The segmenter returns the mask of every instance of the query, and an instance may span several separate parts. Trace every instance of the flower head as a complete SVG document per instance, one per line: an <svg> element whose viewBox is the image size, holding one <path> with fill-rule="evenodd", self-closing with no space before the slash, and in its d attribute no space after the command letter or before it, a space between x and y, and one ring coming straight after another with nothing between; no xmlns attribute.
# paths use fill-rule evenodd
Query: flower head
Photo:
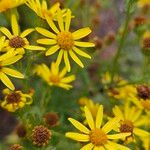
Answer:
<svg viewBox="0 0 150 150"><path fill-rule="evenodd" d="M146 131L140 128L140 126L141 126L145 125L147 121L147 117L143 116L142 115L142 110L137 108L137 107L134 106L130 107L130 103L128 102L126 102L123 110L122 110L117 106L116 105L113 109L113 112L115 116L115 117L119 117L120 118L120 122L119 122L117 130L121 132L122 133L130 132L131 134L130 138L131 136L134 140L134 137L135 135L141 138L144 137L148 137L149 135L150 134ZM127 139L128 141L128 138Z"/></svg>
<svg viewBox="0 0 150 150"><path fill-rule="evenodd" d="M11 52L8 52L0 56L0 79L6 86L12 90L16 89L15 88L11 81L10 80L7 76L7 75L17 78L24 78L24 75L17 71L13 69L11 69L5 66L8 66L12 64L13 64L19 60L24 56L20 55L15 55L13 51L9 51Z"/></svg>
<svg viewBox="0 0 150 150"><path fill-rule="evenodd" d="M35 46L31 45L30 44L26 37L27 36L35 30L33 29L27 29L21 33L20 34L20 29L18 24L16 16L13 13L11 17L11 21L12 35L11 33L8 29L4 27L0 27L0 32L2 32L5 36L7 38L6 43L6 48L9 52L9 50L13 50L17 53L19 54L23 54L25 53L25 49L32 50L45 50L45 48L39 46Z"/></svg>
<svg viewBox="0 0 150 150"><path fill-rule="evenodd" d="M0 12L6 11L7 10L18 6L24 3L26 1L24 0L6 0L8 1L4 0L1 0L0 3Z"/></svg>
<svg viewBox="0 0 150 150"><path fill-rule="evenodd" d="M41 0L26 0L26 5L34 11L37 15L43 19L46 19L45 16L46 15L53 19L56 19L56 15L58 8L59 10L60 5L59 3L55 3L52 7L48 9L47 3L46 0L42 0L42 2L39 1ZM62 13L65 13L65 10L63 10Z"/></svg>
<svg viewBox="0 0 150 150"><path fill-rule="evenodd" d="M50 45L50 46L46 53L46 56L51 55L58 51L59 51L59 53L56 62L59 65L61 63L62 59L63 58L68 71L72 70L71 69L70 65L69 56L70 55L71 57L79 66L84 67L83 63L80 60L75 53L79 54L79 55L87 58L91 58L88 54L80 50L78 47L93 47L94 45L93 43L77 41L84 37L88 35L91 31L89 28L83 28L78 30L74 32L73 33L69 31L71 19L71 11L68 9L66 13L66 17L64 22L62 11L59 8L57 12L57 17L59 29L56 26L53 21L50 17L46 15L46 20L50 27L53 31L54 33L51 32L45 29L38 27L36 29L39 33L45 36L47 38L40 39L36 41L40 44Z"/></svg>
<svg viewBox="0 0 150 150"><path fill-rule="evenodd" d="M8 150L23 150L23 147L19 144L15 144L11 146Z"/></svg>
<svg viewBox="0 0 150 150"><path fill-rule="evenodd" d="M9 111L10 112L14 112L19 109L25 106L26 105L28 105L32 103L32 98L29 94L25 94L20 91L11 91L8 89L4 89L6 90L3 90L4 95L5 95L4 99L1 103L1 105L0 103L1 107Z"/></svg>
<svg viewBox="0 0 150 150"><path fill-rule="evenodd" d="M57 113L51 112L49 112L44 115L44 119L46 123L49 127L54 127L58 125L59 123L59 117Z"/></svg>
<svg viewBox="0 0 150 150"><path fill-rule="evenodd" d="M38 125L40 126L35 126L33 130L32 131L32 138L33 144L39 147L42 147L48 144L48 143L51 138L51 134L50 130L49 130L45 127L42 125Z"/></svg>
<svg viewBox="0 0 150 150"><path fill-rule="evenodd" d="M85 114L88 124L89 128L86 127L75 119L71 118L67 119L74 125L74 127L78 129L81 133L72 132L68 132L66 133L66 137L67 137L80 142L85 142L89 143L87 144L80 149L83 150L92 150L93 148L96 149L105 149L109 150L116 149L124 150L128 150L130 149L122 145L116 143L111 140L116 139L118 139L123 138L130 135L130 133L108 134L119 121L120 119L116 117L107 122L106 124L102 126L103 112L103 107L104 106L100 105L96 116L96 119L94 120L91 113L87 107L84 108Z"/></svg>
<svg viewBox="0 0 150 150"><path fill-rule="evenodd" d="M52 62L51 64L51 68L50 69L44 64L38 65L35 67L35 71L37 74L38 75L42 78L51 86L57 86L68 90L68 89L72 88L72 85L69 85L69 83L75 80L75 76L73 75L72 75L65 77L66 73L67 73L67 69L64 67L60 72L59 67L56 63Z"/></svg>

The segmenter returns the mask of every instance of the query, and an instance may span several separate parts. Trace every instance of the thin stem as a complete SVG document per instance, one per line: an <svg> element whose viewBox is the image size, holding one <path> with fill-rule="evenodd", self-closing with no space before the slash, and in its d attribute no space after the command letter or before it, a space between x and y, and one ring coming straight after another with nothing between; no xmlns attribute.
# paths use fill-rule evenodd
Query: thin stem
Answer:
<svg viewBox="0 0 150 150"><path fill-rule="evenodd" d="M121 39L120 38L118 49L116 54L113 60L112 66L113 64L112 69L111 80L113 80L113 78L118 69L118 62L122 49L124 45L125 40L127 36L128 30L128 26L130 19L131 15L130 14L131 4L133 3L129 2L128 4L126 18L125 24Z"/></svg>

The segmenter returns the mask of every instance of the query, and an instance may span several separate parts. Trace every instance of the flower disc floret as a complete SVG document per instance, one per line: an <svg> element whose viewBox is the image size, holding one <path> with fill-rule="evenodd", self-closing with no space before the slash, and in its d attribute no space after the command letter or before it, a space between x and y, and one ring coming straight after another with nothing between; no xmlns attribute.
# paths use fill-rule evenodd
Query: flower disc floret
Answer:
<svg viewBox="0 0 150 150"><path fill-rule="evenodd" d="M69 32L60 32L57 36L57 42L61 49L66 50L71 50L69 49L73 48L74 44L74 42L72 34Z"/></svg>
<svg viewBox="0 0 150 150"><path fill-rule="evenodd" d="M11 40L10 38L9 45L13 48L21 48L25 46L25 42L24 42L23 38L19 37L20 36L17 36L13 37Z"/></svg>
<svg viewBox="0 0 150 150"><path fill-rule="evenodd" d="M99 146L105 144L107 141L107 136L101 129L97 129L97 128L93 130L92 130L89 136L90 136L90 139L91 143L92 143L97 146Z"/></svg>

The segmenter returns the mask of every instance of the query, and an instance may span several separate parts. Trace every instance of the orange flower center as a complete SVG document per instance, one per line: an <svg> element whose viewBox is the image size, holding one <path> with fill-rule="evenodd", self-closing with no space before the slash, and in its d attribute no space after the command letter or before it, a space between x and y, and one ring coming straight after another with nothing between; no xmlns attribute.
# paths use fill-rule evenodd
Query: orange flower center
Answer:
<svg viewBox="0 0 150 150"><path fill-rule="evenodd" d="M60 77L57 75L51 75L50 77L50 81L55 84L59 83L60 81Z"/></svg>
<svg viewBox="0 0 150 150"><path fill-rule="evenodd" d="M25 46L25 42L24 42L23 38L22 38L18 36L15 36L17 37L12 37L14 38L10 39L9 44L12 48L20 48Z"/></svg>
<svg viewBox="0 0 150 150"><path fill-rule="evenodd" d="M63 31L65 32L60 32L57 36L57 42L61 49L69 51L67 50L70 50L74 45L74 40L72 34L69 32Z"/></svg>
<svg viewBox="0 0 150 150"><path fill-rule="evenodd" d="M90 134L90 139L91 143L92 143L97 146L98 146L102 145L106 143L108 138L107 139L107 135L100 129L95 128L97 129L92 130Z"/></svg>
<svg viewBox="0 0 150 150"><path fill-rule="evenodd" d="M133 123L129 120L125 120L121 122L120 131L121 132L126 133L127 132L131 132L132 134L133 130L133 127L134 129Z"/></svg>
<svg viewBox="0 0 150 150"><path fill-rule="evenodd" d="M7 102L10 103L16 103L20 102L20 99L21 97L19 93L14 93L16 92L9 94L7 96Z"/></svg>

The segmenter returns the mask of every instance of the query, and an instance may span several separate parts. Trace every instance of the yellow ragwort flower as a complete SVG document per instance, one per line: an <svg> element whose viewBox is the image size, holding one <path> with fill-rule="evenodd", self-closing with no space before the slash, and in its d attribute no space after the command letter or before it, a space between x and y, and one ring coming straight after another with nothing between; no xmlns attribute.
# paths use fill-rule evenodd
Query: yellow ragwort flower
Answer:
<svg viewBox="0 0 150 150"><path fill-rule="evenodd" d="M115 116L115 117L119 117L120 119L120 121L116 130L121 132L122 133L130 132L131 134L132 135L126 138L127 141L132 139L133 142L134 138L135 135L139 137L139 138L146 137L150 136L149 132L145 131L146 130L139 128L144 125L148 122L148 121L146 116L142 116L142 110L137 108L137 107L134 106L130 107L130 102L126 102L122 111L118 106L116 106L113 108L113 112Z"/></svg>
<svg viewBox="0 0 150 150"><path fill-rule="evenodd" d="M1 103L1 105L0 103L1 107L9 111L10 112L14 112L19 109L25 106L26 105L30 105L32 102L33 101L31 96L29 94L25 94L21 92L23 91L11 91L8 89L4 89L3 92L4 96L5 95L4 99Z"/></svg>
<svg viewBox="0 0 150 150"><path fill-rule="evenodd" d="M0 12L6 11L7 10L18 6L24 3L26 1L24 0L0 0Z"/></svg>
<svg viewBox="0 0 150 150"><path fill-rule="evenodd" d="M58 51L59 49L59 52L56 63L59 65L61 63L62 59L63 56L64 60L64 61L68 71L72 70L71 69L70 65L69 56L70 55L71 57L79 66L84 67L83 63L80 60L75 53L79 54L79 55L87 58L91 58L88 54L80 50L78 47L93 47L94 45L94 44L89 42L85 42L77 41L80 39L88 35L91 31L88 27L80 29L72 33L69 31L71 20L71 11L68 9L66 13L66 17L64 22L63 17L63 15L60 9L58 9L57 13L57 17L59 29L56 26L53 21L50 17L46 15L46 20L50 27L55 33L53 33L43 28L37 27L36 30L41 34L48 38L46 38L40 39L36 41L40 44L50 45L50 48L47 50L46 55L47 56L51 55Z"/></svg>
<svg viewBox="0 0 150 150"><path fill-rule="evenodd" d="M7 76L7 75L17 78L24 78L24 75L17 71L13 69L11 69L5 66L8 66L12 64L13 64L19 60L24 56L20 55L14 55L14 52L12 51L10 51L0 56L0 79L6 86L12 90L16 89L15 88L11 81L10 80Z"/></svg>
<svg viewBox="0 0 150 150"><path fill-rule="evenodd" d="M32 50L45 50L45 48L39 46L35 46L31 45L30 44L26 37L27 36L32 32L35 30L33 29L27 29L21 33L20 32L19 26L17 20L16 16L13 14L12 13L11 19L12 35L11 33L8 29L4 27L0 27L0 31L4 34L7 39L6 42L6 48L9 52L9 50L13 50L17 53L19 54L23 54L25 53L25 49Z"/></svg>
<svg viewBox="0 0 150 150"><path fill-rule="evenodd" d="M150 1L148 0L138 0L138 4L137 2L138 6L139 7L150 6Z"/></svg>
<svg viewBox="0 0 150 150"><path fill-rule="evenodd" d="M67 119L74 125L74 127L78 129L81 133L72 132L68 132L66 133L66 137L67 137L80 142L85 142L89 144L87 144L80 149L82 150L105 150L103 149L112 150L128 150L130 149L120 144L118 144L111 140L123 138L130 135L130 133L122 133L108 134L113 128L120 120L120 119L116 117L107 122L102 128L103 111L103 107L104 106L100 105L97 113L95 121L94 120L91 113L87 107L84 108L85 114L88 124L89 128L88 128L76 120L72 118Z"/></svg>
<svg viewBox="0 0 150 150"><path fill-rule="evenodd" d="M57 64L53 62L52 61L50 69L44 64L38 65L35 67L35 71L37 74L38 75L42 78L51 86L57 86L68 90L73 87L69 83L75 80L75 76L73 75L72 75L65 77L66 73L67 73L67 69L64 67L60 72L59 67L60 66L55 65Z"/></svg>
<svg viewBox="0 0 150 150"><path fill-rule="evenodd" d="M48 15L50 18L55 19L56 17L56 13L60 6L60 5L59 3L55 3L49 10L48 8L46 0L42 0L42 2L39 1L41 0L26 0L26 5L36 13L37 15L43 19L47 19L45 17L45 15ZM63 10L63 14L65 11L66 10Z"/></svg>

